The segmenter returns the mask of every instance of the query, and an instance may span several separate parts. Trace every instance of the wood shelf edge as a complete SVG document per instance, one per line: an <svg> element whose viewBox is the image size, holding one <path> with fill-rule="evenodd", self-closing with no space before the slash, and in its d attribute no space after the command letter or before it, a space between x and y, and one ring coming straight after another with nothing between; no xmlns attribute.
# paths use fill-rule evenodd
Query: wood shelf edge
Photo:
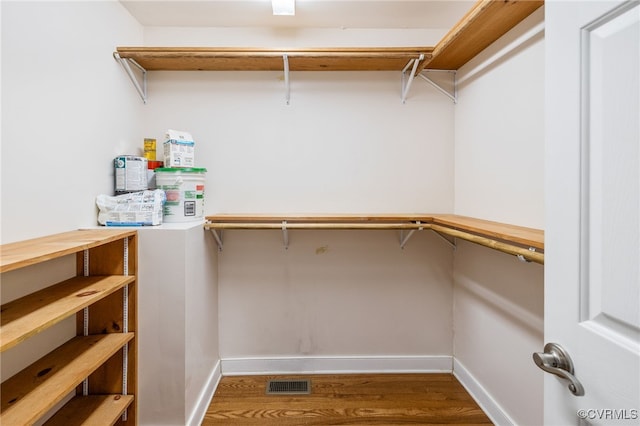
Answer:
<svg viewBox="0 0 640 426"><path fill-rule="evenodd" d="M6 244L0 245L0 273L8 272L17 269L72 254L114 241L136 235L136 230L92 229L86 230L77 230Z"/></svg>
<svg viewBox="0 0 640 426"><path fill-rule="evenodd" d="M42 416L59 402L88 376L125 345L134 338L134 333L112 333L107 334L76 337L70 340L1 384L0 393L0 423L9 425L18 424L31 424Z"/></svg>
<svg viewBox="0 0 640 426"><path fill-rule="evenodd" d="M121 395L100 395L78 396L75 397L61 408L54 416L44 423L45 426L80 426L111 425L115 424L127 408L131 405L134 400L134 395Z"/></svg>
<svg viewBox="0 0 640 426"><path fill-rule="evenodd" d="M78 276L67 280L2 305L2 316L0 322L0 352L7 350L34 335L73 315L88 306L110 295L128 284L135 282L135 276L112 275L114 276Z"/></svg>

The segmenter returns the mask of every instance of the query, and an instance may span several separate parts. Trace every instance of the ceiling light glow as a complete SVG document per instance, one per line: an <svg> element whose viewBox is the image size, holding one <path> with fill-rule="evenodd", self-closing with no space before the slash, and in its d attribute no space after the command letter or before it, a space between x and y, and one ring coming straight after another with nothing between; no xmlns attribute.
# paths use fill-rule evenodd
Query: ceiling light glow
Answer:
<svg viewBox="0 0 640 426"><path fill-rule="evenodd" d="M295 0L272 0L273 15L295 15Z"/></svg>

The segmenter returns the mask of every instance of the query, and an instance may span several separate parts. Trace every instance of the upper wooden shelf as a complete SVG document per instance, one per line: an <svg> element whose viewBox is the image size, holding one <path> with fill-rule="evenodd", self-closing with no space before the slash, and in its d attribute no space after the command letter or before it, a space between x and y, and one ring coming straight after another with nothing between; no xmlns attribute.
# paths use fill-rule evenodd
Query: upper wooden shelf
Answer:
<svg viewBox="0 0 640 426"><path fill-rule="evenodd" d="M121 58L134 60L146 70L161 70L184 71L202 70L207 71L274 71L283 70L283 56L287 55L290 71L367 71L401 70L412 60L424 57L419 66L431 57L432 47L356 48L278 49L198 47L117 47L117 53Z"/></svg>
<svg viewBox="0 0 640 426"><path fill-rule="evenodd" d="M434 48L431 59L425 62L424 68L433 69L457 70L495 41L544 4L544 0L481 0L476 2L466 15L443 37Z"/></svg>
<svg viewBox="0 0 640 426"><path fill-rule="evenodd" d="M6 272L68 255L127 237L135 235L135 230L130 231L106 229L98 230L77 230L54 235L1 245L0 250L0 272Z"/></svg>
<svg viewBox="0 0 640 426"><path fill-rule="evenodd" d="M205 228L214 231L229 229L281 229L285 231L289 229L380 229L423 230L430 229L439 233L469 241L540 263L544 263L544 231L530 228L456 215L402 214L359 215L355 214L347 215L258 215L236 214L220 214L206 217ZM216 234L217 243L221 246L220 236Z"/></svg>
<svg viewBox="0 0 640 426"><path fill-rule="evenodd" d="M283 55L287 55L290 71L402 71L412 60L422 57L416 70L431 69L456 70L545 3L543 0L479 0L472 8L445 36L435 47L303 48L244 48L222 47L117 47L116 52L121 58L133 60L146 70L192 71L196 70L217 71L272 71L283 70Z"/></svg>

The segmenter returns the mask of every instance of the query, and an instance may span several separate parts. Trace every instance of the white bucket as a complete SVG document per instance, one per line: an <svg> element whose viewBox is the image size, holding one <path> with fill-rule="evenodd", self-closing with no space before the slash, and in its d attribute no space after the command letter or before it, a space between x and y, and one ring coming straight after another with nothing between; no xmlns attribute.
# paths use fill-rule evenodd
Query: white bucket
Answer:
<svg viewBox="0 0 640 426"><path fill-rule="evenodd" d="M165 191L166 197L166 201L163 210L163 222L183 222L199 220L203 218L204 204L204 191L206 168L155 168L157 188Z"/></svg>

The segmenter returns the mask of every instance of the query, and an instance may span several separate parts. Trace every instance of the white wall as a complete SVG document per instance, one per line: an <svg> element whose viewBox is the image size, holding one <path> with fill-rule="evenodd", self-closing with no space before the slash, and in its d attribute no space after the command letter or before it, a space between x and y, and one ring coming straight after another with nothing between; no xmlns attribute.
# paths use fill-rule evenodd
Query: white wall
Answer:
<svg viewBox="0 0 640 426"><path fill-rule="evenodd" d="M536 228L543 228L544 208L543 198L544 114L544 56L543 9L539 10L461 69L458 75L460 82L455 115L455 213ZM531 361L531 354L543 347L543 266L519 262L516 258L461 241L455 254L454 267L454 354L459 367L457 373L467 378L471 385L482 389L485 407L498 424L512 423L526 425L542 424L543 375Z"/></svg>
<svg viewBox="0 0 640 426"><path fill-rule="evenodd" d="M144 126L160 141L166 128L189 130L196 140L196 165L208 168L205 190L205 213L323 213L450 212L453 207L453 103L424 82L416 80L405 105L400 100L400 71L396 72L291 72L291 104L286 106L283 72L153 72L149 78L149 102L145 107ZM225 247L219 258L221 356L225 359L296 357L386 357L451 355L451 255L441 241L424 235L414 237L407 248L400 250L396 232L290 232L291 247L284 251L280 233L264 232L224 232ZM254 35L249 30L238 33L228 31L146 28L145 43L152 45L171 40L171 44L206 44L208 38L223 32L222 44L242 46ZM261 38L265 45L331 45L336 36L329 30L301 32L283 42L282 37ZM379 32L368 43L388 43ZM326 246L329 251L318 256L316 249ZM289 363L291 370L303 367Z"/></svg>
<svg viewBox="0 0 640 426"><path fill-rule="evenodd" d="M2 243L6 243L96 225L95 195L113 193L113 158L119 154L139 154L145 133L143 123L144 106L122 68L111 55L117 45L143 45L143 29L117 1L27 2L2 2L2 215ZM212 238L197 225L188 231L174 231L174 240L167 242L166 233L158 229L143 229L139 235L140 275L138 281L139 418L142 424L167 424L182 425L200 408L213 371L218 362L216 259ZM36 288L75 275L74 258L63 259L2 275L2 304ZM2 380L7 378L75 334L75 320L71 318L2 354ZM174 275L166 273L162 277L166 286L160 290L154 268L164 253L171 261L163 263ZM176 239L182 241L181 257L171 254ZM170 287L180 280L188 280L190 286ZM172 303L180 301L180 317ZM177 351L182 363L175 362Z"/></svg>
<svg viewBox="0 0 640 426"><path fill-rule="evenodd" d="M128 79L112 55L115 45L142 44L142 28L118 2L36 2L2 1L2 10L2 199L1 238L3 243L75 229L96 224L95 195L113 192L113 157L141 146L143 137L140 131L141 105Z"/></svg>

